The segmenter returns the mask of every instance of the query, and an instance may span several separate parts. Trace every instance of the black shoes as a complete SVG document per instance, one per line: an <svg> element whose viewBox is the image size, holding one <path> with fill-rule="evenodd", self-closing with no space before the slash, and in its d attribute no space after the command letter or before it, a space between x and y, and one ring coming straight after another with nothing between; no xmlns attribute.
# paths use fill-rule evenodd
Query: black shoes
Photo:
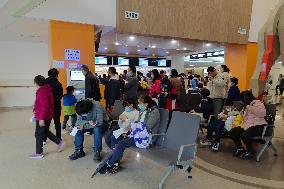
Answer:
<svg viewBox="0 0 284 189"><path fill-rule="evenodd" d="M96 162L101 162L102 159L99 151L95 151L97 152L94 152L94 156L93 160Z"/></svg>
<svg viewBox="0 0 284 189"><path fill-rule="evenodd" d="M243 148L239 148L241 149L237 149L234 153L234 156L237 157L238 157L245 153L245 150Z"/></svg>
<svg viewBox="0 0 284 189"><path fill-rule="evenodd" d="M75 151L71 156L70 154L69 159L72 160L76 160L85 156L85 152L83 151Z"/></svg>
<svg viewBox="0 0 284 189"><path fill-rule="evenodd" d="M244 160L248 160L252 158L253 154L252 152L246 151L242 156L243 161Z"/></svg>

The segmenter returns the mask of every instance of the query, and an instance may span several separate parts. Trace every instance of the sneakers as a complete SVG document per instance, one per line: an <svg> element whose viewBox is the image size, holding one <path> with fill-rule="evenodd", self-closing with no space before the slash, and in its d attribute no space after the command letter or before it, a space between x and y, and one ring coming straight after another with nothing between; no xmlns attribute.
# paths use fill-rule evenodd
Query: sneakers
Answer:
<svg viewBox="0 0 284 189"><path fill-rule="evenodd" d="M71 156L70 154L69 159L72 160L76 160L85 156L85 152L83 151L75 151Z"/></svg>
<svg viewBox="0 0 284 189"><path fill-rule="evenodd" d="M47 153L47 149L46 142L43 142L43 154L46 154Z"/></svg>
<svg viewBox="0 0 284 189"><path fill-rule="evenodd" d="M62 139L61 141L58 145L57 150L57 152L62 152L65 146L65 143Z"/></svg>
<svg viewBox="0 0 284 189"><path fill-rule="evenodd" d="M41 159L45 156L43 154L39 154L35 153L31 155L30 154L29 158L34 159Z"/></svg>
<svg viewBox="0 0 284 189"><path fill-rule="evenodd" d="M244 160L248 160L252 158L253 154L252 152L246 151L242 156L243 161Z"/></svg>
<svg viewBox="0 0 284 189"><path fill-rule="evenodd" d="M211 140L207 139L203 140L200 141L201 146L211 146L212 144Z"/></svg>
<svg viewBox="0 0 284 189"><path fill-rule="evenodd" d="M238 157L245 153L245 150L243 148L239 148L241 149L237 149L234 153L234 156L237 157Z"/></svg>
<svg viewBox="0 0 284 189"><path fill-rule="evenodd" d="M102 159L99 151L95 151L97 152L94 152L94 156L93 160L96 162L101 162Z"/></svg>
<svg viewBox="0 0 284 189"><path fill-rule="evenodd" d="M107 173L112 174L116 174L118 172L119 168L120 167L118 163L115 164L111 167L107 167Z"/></svg>
<svg viewBox="0 0 284 189"><path fill-rule="evenodd" d="M214 143L212 147L212 151L217 152L219 151L220 143Z"/></svg>

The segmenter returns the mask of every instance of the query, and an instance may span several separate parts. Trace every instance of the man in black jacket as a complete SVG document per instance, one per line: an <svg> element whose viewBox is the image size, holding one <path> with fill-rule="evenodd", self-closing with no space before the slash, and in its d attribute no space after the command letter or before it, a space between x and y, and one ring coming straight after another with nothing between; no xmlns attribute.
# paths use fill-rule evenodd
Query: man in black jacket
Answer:
<svg viewBox="0 0 284 189"><path fill-rule="evenodd" d="M108 73L110 78L107 82L105 86L105 96L104 94L106 101L107 109L111 108L114 104L115 100L120 100L120 92L121 88L120 85L119 77L116 73L116 69L113 67L111 67L108 69Z"/></svg>
<svg viewBox="0 0 284 189"><path fill-rule="evenodd" d="M129 67L126 80L124 87L124 93L125 91L124 98L125 99L131 99L135 100L137 99L137 95L139 82L137 77L136 76L136 67L134 66L129 66Z"/></svg>
<svg viewBox="0 0 284 189"><path fill-rule="evenodd" d="M85 99L94 99L96 101L100 101L101 97L99 85L99 81L93 74L89 69L88 66L84 65L82 67L82 71L85 77Z"/></svg>
<svg viewBox="0 0 284 189"><path fill-rule="evenodd" d="M62 85L58 80L58 75L59 73L57 69L53 68L48 71L48 77L46 80L47 84L48 84L53 88L54 104L54 118L53 118L56 131L56 136L61 139L61 125L60 121L61 111L61 100L63 96L63 90Z"/></svg>

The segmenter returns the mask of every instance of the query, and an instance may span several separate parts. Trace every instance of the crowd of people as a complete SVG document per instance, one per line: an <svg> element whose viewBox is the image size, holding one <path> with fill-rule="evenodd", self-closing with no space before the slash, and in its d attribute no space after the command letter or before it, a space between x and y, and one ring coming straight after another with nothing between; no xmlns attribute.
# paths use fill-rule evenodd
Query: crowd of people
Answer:
<svg viewBox="0 0 284 189"><path fill-rule="evenodd" d="M238 78L231 77L229 68L224 65L220 68L208 67L208 77L203 78L198 75L186 74L179 74L176 69L172 69L169 77L165 72L154 69L145 76L141 73L137 73L135 66L131 66L119 76L114 67L108 68L108 75L100 79L90 71L88 67L84 65L82 71L85 77L85 99L78 102L74 94L74 86L68 86L64 95L62 86L58 80L58 71L54 68L48 71L48 78L39 75L33 79L38 88L36 94L34 113L36 121L35 135L36 139L36 153L29 157L34 158L43 158L45 154L43 150L47 139L48 138L58 145L58 152L63 150L65 143L61 137L61 130L69 131L74 138L74 153L69 156L69 160L76 160L85 156L84 147L84 136L92 134L93 138L94 161L101 162L102 141L104 136L107 145L112 151L112 155L100 173L115 173L118 169L125 149L134 146L142 148L147 148L156 141L151 137L151 133L157 133L160 121L159 108L167 109L171 111L179 111L181 96L190 93L199 94L201 99L197 106L190 110L191 113L201 113L203 123L208 123L207 136L200 143L204 146L210 146L214 152L219 150L223 131L226 130L230 135L236 146L235 156L240 156L244 159L249 159L253 156L252 138L261 133L265 123L265 108L263 103L255 98L250 91L241 93L238 87ZM110 119L107 112L111 112L116 100L123 100L124 111L115 125L110 125ZM106 102L105 109L101 104L100 84L105 85L104 95ZM49 129L52 118L55 122L56 136ZM63 104L64 120L62 126L60 122L62 98ZM243 106L238 108L233 102L242 102ZM66 124L71 116L71 125Z"/></svg>

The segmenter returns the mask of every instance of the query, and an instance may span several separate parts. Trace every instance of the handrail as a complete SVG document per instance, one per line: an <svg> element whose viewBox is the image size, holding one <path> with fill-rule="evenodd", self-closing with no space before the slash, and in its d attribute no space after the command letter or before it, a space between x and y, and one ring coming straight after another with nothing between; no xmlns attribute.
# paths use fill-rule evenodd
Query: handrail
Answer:
<svg viewBox="0 0 284 189"><path fill-rule="evenodd" d="M0 88L29 88L34 87L36 86L0 86Z"/></svg>

